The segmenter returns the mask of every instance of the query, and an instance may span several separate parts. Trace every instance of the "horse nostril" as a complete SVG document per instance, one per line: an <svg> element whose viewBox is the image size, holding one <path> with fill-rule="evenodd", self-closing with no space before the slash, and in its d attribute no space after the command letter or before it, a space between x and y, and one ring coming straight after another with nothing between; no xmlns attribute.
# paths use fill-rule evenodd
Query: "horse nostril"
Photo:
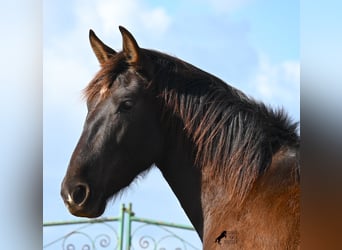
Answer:
<svg viewBox="0 0 342 250"><path fill-rule="evenodd" d="M84 184L80 184L78 185L77 185L71 194L71 199L72 197L73 202L79 206L80 206L87 200L89 193L89 189L88 185Z"/></svg>

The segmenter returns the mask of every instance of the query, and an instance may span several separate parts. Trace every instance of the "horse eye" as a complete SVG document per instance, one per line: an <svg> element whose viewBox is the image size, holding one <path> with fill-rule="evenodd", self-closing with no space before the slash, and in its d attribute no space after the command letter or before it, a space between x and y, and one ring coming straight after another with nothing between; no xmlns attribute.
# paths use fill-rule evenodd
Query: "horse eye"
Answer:
<svg viewBox="0 0 342 250"><path fill-rule="evenodd" d="M120 104L119 109L121 111L125 112L129 111L133 108L134 104L134 102L130 100L125 100L127 101L124 101Z"/></svg>

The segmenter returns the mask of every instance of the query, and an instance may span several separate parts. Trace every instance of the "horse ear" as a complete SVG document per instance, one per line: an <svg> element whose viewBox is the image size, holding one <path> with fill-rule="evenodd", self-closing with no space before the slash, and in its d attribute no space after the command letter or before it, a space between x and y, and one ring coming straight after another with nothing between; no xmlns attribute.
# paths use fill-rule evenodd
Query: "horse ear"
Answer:
<svg viewBox="0 0 342 250"><path fill-rule="evenodd" d="M139 59L139 50L140 50L138 45L132 34L122 26L119 26L120 31L122 35L123 43L123 51L126 56L127 60L126 58L127 61L130 65L134 65L138 63Z"/></svg>
<svg viewBox="0 0 342 250"><path fill-rule="evenodd" d="M98 38L93 30L90 30L89 33L89 38L91 46L97 58L101 65L103 65L108 59L116 54L116 51L109 47L105 44Z"/></svg>

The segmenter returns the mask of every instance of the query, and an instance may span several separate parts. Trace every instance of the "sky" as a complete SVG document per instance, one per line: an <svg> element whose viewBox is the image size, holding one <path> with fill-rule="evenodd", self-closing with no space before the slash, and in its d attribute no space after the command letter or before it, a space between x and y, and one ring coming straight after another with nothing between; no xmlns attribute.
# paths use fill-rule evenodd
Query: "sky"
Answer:
<svg viewBox="0 0 342 250"><path fill-rule="evenodd" d="M44 1L43 12L43 159L43 222L78 219L68 212L60 196L60 185L66 171L70 157L81 133L86 113L86 106L82 98L81 92L100 68L89 44L88 37L89 28L93 29L102 40L116 50L121 50L122 46L118 25L126 27L135 37L140 47L158 50L180 58L218 77L256 99L260 100L275 107L284 107L295 121L299 121L300 111L299 3L295 0L281 1L257 0L191 0L187 1L125 0L101 0L95 1L82 0ZM118 216L120 204L132 202L136 216L158 220L186 224L190 223L172 192L157 169L153 169L143 178L138 179L119 197L109 203L103 216Z"/></svg>

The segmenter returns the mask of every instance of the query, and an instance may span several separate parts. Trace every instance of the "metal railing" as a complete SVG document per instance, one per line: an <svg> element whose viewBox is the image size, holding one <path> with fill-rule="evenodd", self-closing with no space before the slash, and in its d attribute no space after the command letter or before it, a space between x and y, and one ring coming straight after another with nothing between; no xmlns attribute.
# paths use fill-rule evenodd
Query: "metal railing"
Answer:
<svg viewBox="0 0 342 250"><path fill-rule="evenodd" d="M201 249L201 244L197 235L192 226L164 222L136 217L132 209L132 204L130 203L127 208L123 203L121 207L119 217L92 219L56 222L48 222L43 224L44 234L53 234L54 240L44 240L43 249L57 249L74 250L79 249L86 250L97 249L95 250L104 249L127 250L150 249L160 250L173 249L179 250L186 249ZM59 232L59 237L55 234L57 226L63 226L64 229ZM185 230L188 232L186 236Z"/></svg>

